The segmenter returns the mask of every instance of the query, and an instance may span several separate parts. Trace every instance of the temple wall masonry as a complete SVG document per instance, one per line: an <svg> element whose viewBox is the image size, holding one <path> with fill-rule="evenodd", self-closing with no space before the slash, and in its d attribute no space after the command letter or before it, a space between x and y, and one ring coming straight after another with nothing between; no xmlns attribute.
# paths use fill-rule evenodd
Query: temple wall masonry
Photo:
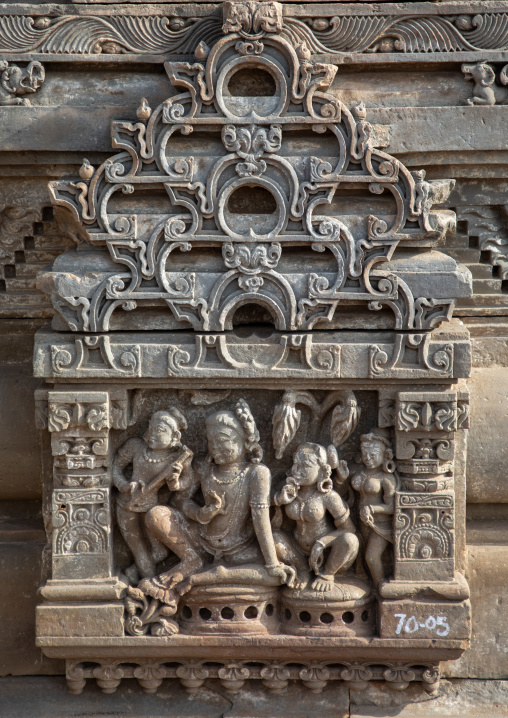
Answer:
<svg viewBox="0 0 508 718"><path fill-rule="evenodd" d="M0 4L0 713L4 718L74 715L191 718L389 718L507 718L508 702L508 0L421 2L158 2L75 0Z"/></svg>

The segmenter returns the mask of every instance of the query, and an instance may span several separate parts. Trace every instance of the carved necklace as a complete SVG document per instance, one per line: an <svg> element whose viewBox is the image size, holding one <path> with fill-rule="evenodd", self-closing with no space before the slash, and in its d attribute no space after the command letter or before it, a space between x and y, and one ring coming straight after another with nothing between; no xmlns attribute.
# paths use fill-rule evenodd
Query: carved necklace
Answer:
<svg viewBox="0 0 508 718"><path fill-rule="evenodd" d="M228 535L234 523L237 523L237 516L242 495L242 491L237 491L233 505L229 511L229 515L226 526L222 532L209 534L205 526L201 528L201 535L215 541L220 541ZM251 465L247 465L243 470L237 473L232 480L219 480L215 475L213 466L211 470L211 478L221 484L232 484L240 479L245 477Z"/></svg>
<svg viewBox="0 0 508 718"><path fill-rule="evenodd" d="M216 475L213 466L211 471L212 479L218 483L224 485L228 485L232 484L241 479L244 478L250 467L248 464L244 469L236 473L233 478L223 479L219 479Z"/></svg>
<svg viewBox="0 0 508 718"><path fill-rule="evenodd" d="M165 454L160 458L150 458L148 455L148 447L145 447L143 453L144 459L149 463L160 463L166 461L170 455L176 447L172 447L171 449L166 450Z"/></svg>

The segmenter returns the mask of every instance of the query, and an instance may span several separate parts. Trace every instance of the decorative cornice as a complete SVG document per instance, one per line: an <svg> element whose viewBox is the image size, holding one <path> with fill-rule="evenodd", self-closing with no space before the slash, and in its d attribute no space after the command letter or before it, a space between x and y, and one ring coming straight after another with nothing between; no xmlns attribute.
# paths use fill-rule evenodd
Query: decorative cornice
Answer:
<svg viewBox="0 0 508 718"><path fill-rule="evenodd" d="M340 681L353 690L361 690L367 687L370 681L381 681L398 691L406 689L411 683L419 683L426 692L432 695L437 693L440 679L439 666L431 663L402 663L379 661L371 664L363 662L313 662L296 660L280 661L261 660L256 662L240 661L234 663L197 661L178 661L178 665L162 661L137 659L131 663L114 660L106 662L96 659L87 659L86 663L66 660L67 684L70 692L77 695L82 692L87 680L95 680L104 693L114 693L122 680L136 678L144 692L155 693L165 679L179 680L183 688L190 694L195 694L207 680L218 679L228 694L233 695L242 689L247 681L261 681L269 693L277 695L285 690L290 681L299 682L314 694L320 694L330 681Z"/></svg>
<svg viewBox="0 0 508 718"><path fill-rule="evenodd" d="M475 4L468 4L469 12L457 13L456 6L436 6L430 3L418 3L416 8L404 6L405 15L395 5L378 6L340 5L330 14L330 5L299 7L285 5L282 32L283 37L293 43L304 43L314 54L366 55L393 53L401 55L448 53L504 52L508 50L508 5L505 12L496 7L483 10ZM19 9L0 16L0 54L25 54L85 56L134 54L143 55L191 54L201 41L210 46L221 36L221 20L216 11L216 6L202 6L189 18L190 7L181 13L181 5L164 14L146 14L146 6L140 6L136 16L127 12L102 14L99 8L92 9L73 8L53 6L51 14L39 15L41 8L29 14L25 6L21 15ZM209 9L210 15L199 17L205 9ZM345 7L354 8L353 12L344 13Z"/></svg>

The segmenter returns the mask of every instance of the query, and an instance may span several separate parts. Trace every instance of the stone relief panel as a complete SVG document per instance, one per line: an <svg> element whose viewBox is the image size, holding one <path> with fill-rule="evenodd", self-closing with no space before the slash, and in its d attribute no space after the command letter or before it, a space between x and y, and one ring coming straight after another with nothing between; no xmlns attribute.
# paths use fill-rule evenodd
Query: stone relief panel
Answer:
<svg viewBox="0 0 508 718"><path fill-rule="evenodd" d="M449 464L453 465L453 442L448 439L457 433L458 395L464 407L465 394L438 394L440 402L427 409L437 393L363 390L269 390L261 393L253 389L199 390L187 389L138 389L114 393L53 391L38 399L47 402L46 422L52 433L56 468L61 472L62 443L78 432L81 436L66 452L66 480L55 470L53 497L53 573L42 591L63 624L72 627L66 603L81 591L90 599L105 598L103 622L113 615L121 653L121 640L163 640L166 646L193 636L239 639L253 635L276 641L309 636L332 640L399 636L406 641L421 623L426 638L450 637L457 647L468 634L467 584L455 573L454 487L428 483L423 490L399 474L396 448L401 437L420 435L419 420L430 412L431 427L425 435L437 433L452 445ZM319 693L330 679L364 683L380 677L363 659L358 663L346 661L338 674L326 664L305 663L294 677L290 665L267 663L260 674L245 661L222 667L218 677L225 681L266 680L282 690L295 677ZM85 437L106 435L110 446L106 483L81 482L82 465L93 476L105 470L86 458ZM181 665L175 675L192 691L217 673L201 655L201 661ZM70 689L79 693L88 677L103 680L100 668L92 673L74 661L68 667ZM42 642L57 643L49 614L41 612ZM441 429L435 428L435 414L451 407L456 419ZM116 662L107 692L130 675ZM421 411L409 429L401 421L408 405ZM157 664L157 682L174 675L161 662ZM407 663L407 683L426 678ZM145 665L137 655L137 677L143 686ZM100 651L101 638L93 638L91 656ZM380 410L391 426L377 427ZM407 627L396 631L403 608ZM403 670L393 661L382 670ZM384 408L388 402L394 407L389 416ZM428 688L434 690L436 673Z"/></svg>
<svg viewBox="0 0 508 718"><path fill-rule="evenodd" d="M0 105L31 105L30 99L23 96L35 93L42 85L45 79L45 71L43 65L37 61L30 62L26 68L21 68L17 65L1 59L0 64Z"/></svg>
<svg viewBox="0 0 508 718"><path fill-rule="evenodd" d="M491 64L484 62L479 62L474 64L463 64L461 68L466 80L472 80L474 84L473 89L473 96L465 102L469 105L486 105L491 106L497 104L505 104L507 97L507 92L499 86L508 84L508 76L507 74L508 66L504 65L499 74L499 84L496 79L496 72L494 68Z"/></svg>
<svg viewBox="0 0 508 718"><path fill-rule="evenodd" d="M328 91L338 67L312 59L314 33L334 33L340 23L309 23L285 17L279 3L224 2L222 30L212 35L216 16L170 28L182 41L206 25L192 60L165 63L173 93L154 110L141 98L136 119L112 122L112 145L119 152L96 168L85 158L78 177L49 183L57 215L77 244L38 275L38 286L51 298L56 314L52 326L37 333L33 370L53 384L39 393L39 426L50 430L54 472L46 487L51 499L52 572L40 592L45 600L38 613L39 644L50 654L67 659L69 688L77 694L91 677L108 693L125 677L134 677L152 693L165 678L178 678L191 693L212 677L233 693L252 678L277 693L296 679L317 694L333 679L360 688L381 679L401 689L418 680L434 692L439 678L437 663L461 655L469 634L468 586L462 574L464 527L462 523L467 392L460 380L470 372L470 335L452 316L456 300L471 293L470 273L436 249L455 228L455 213L438 207L448 200L454 180L428 180L384 151L388 132L369 123L362 103L349 108ZM401 26L379 26L363 49L398 37ZM94 52L124 51L108 38ZM46 35L62 21L37 26ZM136 19L122 16L124 33Z"/></svg>
<svg viewBox="0 0 508 718"><path fill-rule="evenodd" d="M110 537L109 498L107 489L62 489L54 492L53 501L53 575L55 579L73 578L76 573L77 565L81 577L96 577L109 568L111 544Z"/></svg>

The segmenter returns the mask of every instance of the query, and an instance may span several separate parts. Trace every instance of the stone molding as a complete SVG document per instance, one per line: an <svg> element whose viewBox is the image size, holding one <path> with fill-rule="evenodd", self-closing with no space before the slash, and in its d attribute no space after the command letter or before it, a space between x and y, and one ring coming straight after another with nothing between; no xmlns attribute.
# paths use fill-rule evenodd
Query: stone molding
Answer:
<svg viewBox="0 0 508 718"><path fill-rule="evenodd" d="M97 661L91 658L84 664L72 661L66 661L66 674L69 691L77 696L82 692L88 680L95 680L105 694L115 693L122 680L135 678L145 693L155 693L166 679L177 679L188 694L193 695L210 680L217 679L230 696L240 691L247 681L261 681L269 694L276 695L283 693L291 681L298 681L315 695L320 694L330 681L341 681L352 690L364 690L370 681L382 681L397 691L403 690L414 682L420 682L425 691L432 695L439 690L439 666L431 663L416 666L409 663L383 662L372 665L358 662L334 662L332 666L324 662L302 662L296 659L287 662L269 661L260 661L251 665L248 660L222 664L202 662L183 662L178 665L155 661L135 661L135 667L130 661L128 666L116 661L108 662Z"/></svg>
<svg viewBox="0 0 508 718"><path fill-rule="evenodd" d="M346 57L363 56L418 56L419 60L446 55L475 56L489 54L489 60L508 49L508 13L505 5L493 3L488 9L479 2L465 3L458 13L456 3L415 3L402 7L388 3L377 9L367 6L340 4L333 6L333 14L327 4L306 5L301 8L288 4L282 6L284 17L281 34L294 45L304 43L315 54L333 54ZM28 53L51 58L70 56L89 60L99 56L190 54L201 41L211 46L221 35L221 20L215 6L189 4L177 6L170 15L162 4L157 12L144 15L143 5L113 13L94 8L61 6L60 13L55 5L49 14L36 7L24 10L22 5L14 12L6 6L0 11L0 54L20 56ZM213 7L213 17L199 17L208 14Z"/></svg>

